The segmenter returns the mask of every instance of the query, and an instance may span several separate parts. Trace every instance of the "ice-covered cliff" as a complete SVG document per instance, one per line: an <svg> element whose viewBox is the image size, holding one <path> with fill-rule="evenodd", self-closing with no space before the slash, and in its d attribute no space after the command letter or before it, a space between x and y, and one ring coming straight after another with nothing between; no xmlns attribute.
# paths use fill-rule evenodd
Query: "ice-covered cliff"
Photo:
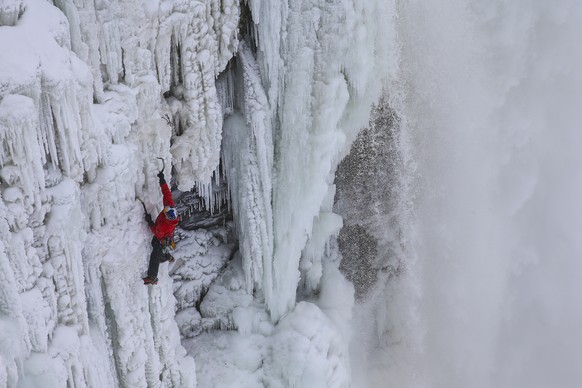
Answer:
<svg viewBox="0 0 582 388"><path fill-rule="evenodd" d="M387 0L129 0L125 1L43 0L2 0L0 8L0 387L339 387L418 386L451 387L580 386L580 275L580 161L581 51L578 39L582 8L571 0L551 2L447 0L439 3ZM141 281L150 251L150 235L138 198L152 214L161 210L161 199L156 175L162 164L163 158L181 217L174 263L161 265L159 285L145 287Z"/></svg>
<svg viewBox="0 0 582 388"><path fill-rule="evenodd" d="M195 179L203 187L219 164L222 115L213 81L237 49L238 4L233 2L126 2L18 1L3 1L0 10L0 46L3 53L0 62L0 122L2 197L0 212L2 282L0 304L1 339L0 386L92 386L176 386L191 387L196 385L194 360L185 353L174 317L173 286L166 276L156 288L144 288L140 280L149 251L149 239L137 198L143 198L152 212L159 209L159 191L155 177L159 156L174 164L177 186L192 188ZM166 114L177 127L174 132L161 117Z"/></svg>
<svg viewBox="0 0 582 388"><path fill-rule="evenodd" d="M222 384L250 371L248 386L264 383L273 386L349 386L350 380L346 325L353 300L350 286L340 274L337 248L333 238L343 223L332 211L334 194L333 171L368 116L371 103L381 94L382 69L388 57L382 37L394 32L380 20L391 5L382 1L327 2L143 1L112 2L8 0L0 4L0 163L1 169L0 270L0 386L51 386L196 387L196 359L203 387L222 374ZM137 197L143 199L150 212L160 211L160 196L155 175L160 167L158 156L166 160L185 223L178 233L179 247L175 266L162 266L159 285L145 288L140 282L149 254L149 235ZM238 366L226 373L211 360L227 358ZM252 363L235 350L243 344L254 348ZM182 347L180 335L193 340ZM227 222L232 211L234 223Z"/></svg>

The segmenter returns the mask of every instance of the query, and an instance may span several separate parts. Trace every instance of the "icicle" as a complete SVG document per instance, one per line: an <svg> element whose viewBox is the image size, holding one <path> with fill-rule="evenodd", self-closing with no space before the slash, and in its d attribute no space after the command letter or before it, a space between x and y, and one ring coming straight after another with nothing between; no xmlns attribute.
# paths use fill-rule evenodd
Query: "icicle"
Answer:
<svg viewBox="0 0 582 388"><path fill-rule="evenodd" d="M22 15L25 11L26 7L21 0L4 0L0 5L0 26L13 26L17 24L18 20Z"/></svg>
<svg viewBox="0 0 582 388"><path fill-rule="evenodd" d="M341 216L330 212L321 212L314 223L313 232L306 244L303 250L300 265L300 270L302 271L305 291L310 293L318 289L321 279L323 267L322 262L325 250L330 238L336 238L343 224Z"/></svg>
<svg viewBox="0 0 582 388"><path fill-rule="evenodd" d="M228 184L232 200L232 206L238 233L241 239L240 246L243 267L246 279L247 291L251 293L254 288L263 290L268 297L271 291L272 225L271 196L270 186L273 151L271 130L266 120L267 116L264 110L267 105L266 97L261 84L257 66L248 47L242 44L238 58L240 67L237 71L243 90L242 100L238 104L244 107L245 117L236 111L225 122L225 136L223 142L224 161Z"/></svg>
<svg viewBox="0 0 582 388"><path fill-rule="evenodd" d="M38 138L36 131L37 124L35 110L33 101L28 97L13 95L7 95L0 102L0 145L5 152L0 152L0 174L5 182L11 185L16 185L22 188L25 195L33 201L37 207L40 206L40 191L44 188L43 151L37 140ZM12 168L6 166L11 164Z"/></svg>
<svg viewBox="0 0 582 388"><path fill-rule="evenodd" d="M117 20L112 20L101 24L101 29L99 42L100 46L100 51L101 61L107 71L107 78L110 83L114 84L118 84L119 74L123 72L121 41L121 37Z"/></svg>
<svg viewBox="0 0 582 388"><path fill-rule="evenodd" d="M231 58L238 43L236 36L239 13L239 3L231 0L219 4L214 2L175 5L181 13L161 16L159 38L156 43L156 59L158 74L163 90L171 92L173 98L183 100L183 104L173 104L180 109L178 127L179 131L173 139L172 152L178 188L183 191L189 191L198 181L209 185L214 172L219 164L222 121L222 115L216 93L215 78ZM207 194L208 203L214 203L216 199ZM213 28L215 23L222 27ZM206 19L212 14L214 18Z"/></svg>

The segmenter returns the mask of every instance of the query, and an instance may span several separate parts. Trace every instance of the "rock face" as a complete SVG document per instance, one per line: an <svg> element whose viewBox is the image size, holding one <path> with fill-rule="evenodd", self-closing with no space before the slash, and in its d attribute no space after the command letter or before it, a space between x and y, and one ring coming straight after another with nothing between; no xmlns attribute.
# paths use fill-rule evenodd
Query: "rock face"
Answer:
<svg viewBox="0 0 582 388"><path fill-rule="evenodd" d="M362 300L383 276L397 276L401 270L401 257L398 212L400 188L399 173L402 162L398 145L399 122L395 113L390 107L385 95L372 110L369 126L361 131L353 144L349 154L341 162L338 167L335 180L337 188L335 199L334 210L344 218L344 226L340 232L338 240L342 258L340 269L354 285L357 298Z"/></svg>

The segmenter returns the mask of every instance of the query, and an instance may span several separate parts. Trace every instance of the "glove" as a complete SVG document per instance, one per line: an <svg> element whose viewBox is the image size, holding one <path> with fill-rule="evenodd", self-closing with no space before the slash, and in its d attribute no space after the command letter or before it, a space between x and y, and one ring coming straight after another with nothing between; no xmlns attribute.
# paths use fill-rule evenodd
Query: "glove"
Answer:
<svg viewBox="0 0 582 388"><path fill-rule="evenodd" d="M166 183L163 171L160 171L157 175L159 179L159 184L161 185Z"/></svg>
<svg viewBox="0 0 582 388"><path fill-rule="evenodd" d="M149 227L153 226L154 224L153 220L150 214L146 213L145 215L145 219L148 224Z"/></svg>

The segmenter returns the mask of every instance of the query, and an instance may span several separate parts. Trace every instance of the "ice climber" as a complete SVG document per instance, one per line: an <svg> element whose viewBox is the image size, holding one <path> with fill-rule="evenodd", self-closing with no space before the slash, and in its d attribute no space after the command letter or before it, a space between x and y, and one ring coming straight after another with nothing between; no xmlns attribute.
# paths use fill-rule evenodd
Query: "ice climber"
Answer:
<svg viewBox="0 0 582 388"><path fill-rule="evenodd" d="M157 276L160 263L167 261L171 262L175 260L168 251L175 248L174 235L174 231L179 222L178 216L172 196L171 192L165 180L163 170L157 174L163 197L163 201L164 209L160 213L154 222L150 214L145 211L145 219L154 235L151 242L152 250L150 257L147 275L143 280L145 285L156 284L158 280Z"/></svg>

